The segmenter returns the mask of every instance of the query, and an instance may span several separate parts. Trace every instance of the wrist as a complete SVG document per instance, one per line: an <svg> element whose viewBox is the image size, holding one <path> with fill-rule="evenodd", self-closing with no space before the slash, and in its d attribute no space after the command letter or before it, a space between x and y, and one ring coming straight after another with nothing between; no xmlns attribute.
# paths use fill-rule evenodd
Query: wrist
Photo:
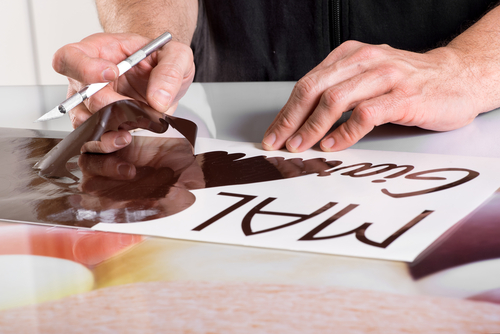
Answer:
<svg viewBox="0 0 500 334"><path fill-rule="evenodd" d="M429 51L428 54L432 55L441 62L439 67L448 68L451 74L449 84L460 88L462 94L469 97L474 107L474 111L477 115L500 107L500 93L497 88L500 84L500 66L492 59L479 52L474 52L467 48L455 43L450 43L449 45Z"/></svg>

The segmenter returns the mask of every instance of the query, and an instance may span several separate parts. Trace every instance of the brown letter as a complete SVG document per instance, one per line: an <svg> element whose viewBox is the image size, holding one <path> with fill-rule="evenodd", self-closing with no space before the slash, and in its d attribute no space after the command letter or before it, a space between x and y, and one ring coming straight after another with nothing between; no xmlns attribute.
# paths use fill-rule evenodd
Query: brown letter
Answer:
<svg viewBox="0 0 500 334"><path fill-rule="evenodd" d="M262 208L276 199L277 198L268 198L248 212L246 216L243 218L242 225L242 229L246 236L262 233L265 233L290 226L302 222L319 214L323 212L336 205L338 203L330 202L314 212L308 215L306 214L299 214L279 212L261 211ZM300 218L289 223L284 224L274 227L258 231L252 231L251 224L252 217L256 214L260 214L280 216L292 217L296 217Z"/></svg>
<svg viewBox="0 0 500 334"><path fill-rule="evenodd" d="M369 240L365 235L367 228L373 223L364 223L359 227L347 232L331 236L315 237L315 235L344 215L356 207L357 205L351 204L333 216L299 239L299 240L306 241L321 240L337 238L351 234L355 234L356 238L363 243L376 247L385 248L412 227L432 213L433 211L426 210L424 211L408 223L386 239L380 243Z"/></svg>
<svg viewBox="0 0 500 334"><path fill-rule="evenodd" d="M371 176L383 173L390 171L394 169L403 169L398 172L385 177L386 178L395 178L400 176L414 169L414 166L410 165L405 165L399 166L395 164L389 163L374 165L370 163L361 163L347 166L327 171L332 173L341 170L347 169L353 167L360 167L340 174L352 177L362 177Z"/></svg>
<svg viewBox="0 0 500 334"><path fill-rule="evenodd" d="M472 170L460 168L443 168L441 169L436 169L414 173L404 177L408 179L419 180L446 180L446 178L440 177L423 177L420 175L430 174L428 173L447 172L452 171L467 172L467 175L461 179L441 186L436 187L413 192L406 193L394 194L390 192L386 189L382 189L383 193L394 198L400 198L421 195L439 191L448 189L462 184L472 180L480 174L477 172Z"/></svg>
<svg viewBox="0 0 500 334"><path fill-rule="evenodd" d="M225 210L216 215L193 229L193 231L200 231L202 230L216 221L222 218L228 214L249 202L257 197L257 196L248 195L236 194L222 192L217 195L240 197L243 199L236 203Z"/></svg>

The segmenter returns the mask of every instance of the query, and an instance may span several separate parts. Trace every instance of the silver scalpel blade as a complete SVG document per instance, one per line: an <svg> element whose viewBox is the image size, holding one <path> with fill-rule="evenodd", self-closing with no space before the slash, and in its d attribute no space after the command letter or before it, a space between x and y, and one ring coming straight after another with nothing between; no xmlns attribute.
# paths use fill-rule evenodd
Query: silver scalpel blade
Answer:
<svg viewBox="0 0 500 334"><path fill-rule="evenodd" d="M39 122L46 121L54 119L59 118L65 115L65 113L61 112L59 108L59 105L43 115L34 122Z"/></svg>

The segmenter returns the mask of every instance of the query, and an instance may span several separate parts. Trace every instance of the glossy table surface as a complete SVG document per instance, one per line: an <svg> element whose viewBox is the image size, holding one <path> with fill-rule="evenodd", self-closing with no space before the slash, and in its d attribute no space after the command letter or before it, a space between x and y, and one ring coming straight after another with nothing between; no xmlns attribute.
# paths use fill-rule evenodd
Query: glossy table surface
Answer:
<svg viewBox="0 0 500 334"><path fill-rule="evenodd" d="M471 235L470 253L482 253L476 257L458 258L456 254L441 252L440 259L455 261L453 266L444 270L426 270L425 265L437 264L422 258L411 264L407 263L206 243L56 227L0 222L0 333L137 332L241 333L250 332L266 333L343 332L465 332L492 333L500 331L500 255L494 247L485 250L477 245L487 245L491 238L500 239L500 211L492 210L486 221L476 220L459 231L451 231L436 248L464 234ZM192 119L198 124L200 136L239 141L259 142L267 127L288 98L294 82L273 83L224 83L194 84L180 103L176 116ZM359 149L417 152L500 158L500 111L494 111L481 115L467 127L446 133L437 133L416 128L388 125L378 127L352 148ZM0 87L2 101L0 137L22 128L22 136L63 138L72 128L67 116L44 124L32 122L65 98L66 86L33 87Z"/></svg>

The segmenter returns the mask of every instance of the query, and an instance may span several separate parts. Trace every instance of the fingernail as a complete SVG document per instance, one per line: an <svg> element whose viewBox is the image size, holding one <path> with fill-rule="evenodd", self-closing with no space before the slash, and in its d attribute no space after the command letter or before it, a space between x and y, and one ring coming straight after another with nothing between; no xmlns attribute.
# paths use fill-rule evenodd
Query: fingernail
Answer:
<svg viewBox="0 0 500 334"><path fill-rule="evenodd" d="M122 136L115 138L115 146L119 147L127 145L129 143L127 139L128 138L126 138Z"/></svg>
<svg viewBox="0 0 500 334"><path fill-rule="evenodd" d="M335 142L333 138L330 137L321 142L321 146L325 149L329 150L330 149L334 146Z"/></svg>
<svg viewBox="0 0 500 334"><path fill-rule="evenodd" d="M159 90L157 90L153 95L153 99L157 102L164 107L168 107L170 103L171 99L171 95L166 91L161 89Z"/></svg>
<svg viewBox="0 0 500 334"><path fill-rule="evenodd" d="M102 73L102 77L104 81L111 81L115 80L116 76L116 72L113 70L109 68L106 68Z"/></svg>
<svg viewBox="0 0 500 334"><path fill-rule="evenodd" d="M263 142L266 146L271 147L272 147L276 140L276 135L274 133L270 133L270 134L266 136L263 140Z"/></svg>
<svg viewBox="0 0 500 334"><path fill-rule="evenodd" d="M298 148L302 142L302 136L299 134L295 136L290 140L288 142L288 146L294 150Z"/></svg>
<svg viewBox="0 0 500 334"><path fill-rule="evenodd" d="M129 164L122 164L118 167L118 171L121 176L128 177L130 176L132 168L131 167Z"/></svg>

